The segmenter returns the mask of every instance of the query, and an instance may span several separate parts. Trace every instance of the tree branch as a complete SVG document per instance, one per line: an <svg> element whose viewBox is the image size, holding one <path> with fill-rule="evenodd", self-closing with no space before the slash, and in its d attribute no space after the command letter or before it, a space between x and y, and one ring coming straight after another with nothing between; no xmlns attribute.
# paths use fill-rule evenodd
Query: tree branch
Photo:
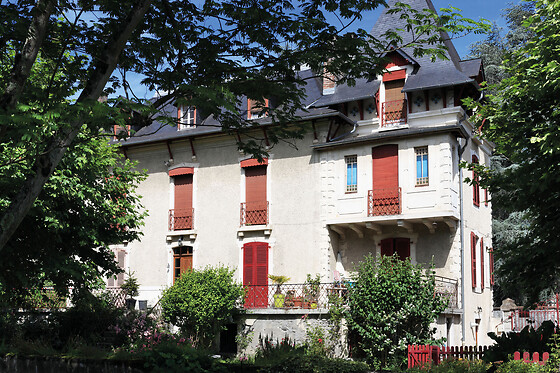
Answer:
<svg viewBox="0 0 560 373"><path fill-rule="evenodd" d="M50 176L63 157L67 148L74 140L78 134L84 122L83 115L71 123L68 129L59 131L53 135L47 147L47 153L38 157L33 167L34 171L26 180L20 189L17 195L1 217L0 222L0 252L2 251L35 201ZM86 84L77 101L78 104L85 103L97 100L117 65L118 59L128 40L144 16L151 4L151 0L142 0L136 2L128 16L111 36L98 59Z"/></svg>

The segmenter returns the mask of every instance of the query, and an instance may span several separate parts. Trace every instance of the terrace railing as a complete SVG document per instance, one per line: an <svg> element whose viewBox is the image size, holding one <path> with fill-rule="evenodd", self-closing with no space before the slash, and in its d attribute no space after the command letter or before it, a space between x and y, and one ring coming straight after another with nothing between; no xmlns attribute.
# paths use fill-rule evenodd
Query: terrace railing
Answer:
<svg viewBox="0 0 560 373"><path fill-rule="evenodd" d="M389 101L382 103L382 120L381 127L389 127L398 125L402 125L407 123L407 100L405 99L403 100Z"/></svg>
<svg viewBox="0 0 560 373"><path fill-rule="evenodd" d="M194 213L194 209L169 209L169 231L180 230L188 230L193 229Z"/></svg>
<svg viewBox="0 0 560 373"><path fill-rule="evenodd" d="M368 216L401 215L401 187L394 187L396 188L374 189L369 191L368 198Z"/></svg>
<svg viewBox="0 0 560 373"><path fill-rule="evenodd" d="M240 226L253 225L268 225L269 217L269 204L267 200L262 202L249 202L241 203L240 214Z"/></svg>
<svg viewBox="0 0 560 373"><path fill-rule="evenodd" d="M248 309L269 308L294 309L327 309L330 297L342 297L346 299L347 288L342 286L331 283L322 283L317 285L305 284L262 285L246 285L247 293L244 304L244 308Z"/></svg>
<svg viewBox="0 0 560 373"><path fill-rule="evenodd" d="M247 291L244 304L244 309L263 309L270 308L293 309L327 309L333 297L342 298L344 305L347 300L348 288L352 286L352 282L344 283L323 283L316 285L306 284L260 285L245 285ZM439 294L449 299L448 308L457 308L458 300L458 280L436 276L436 294Z"/></svg>
<svg viewBox="0 0 560 373"><path fill-rule="evenodd" d="M449 300L448 308L458 308L458 280L444 277L440 276L435 276L435 292L440 295Z"/></svg>

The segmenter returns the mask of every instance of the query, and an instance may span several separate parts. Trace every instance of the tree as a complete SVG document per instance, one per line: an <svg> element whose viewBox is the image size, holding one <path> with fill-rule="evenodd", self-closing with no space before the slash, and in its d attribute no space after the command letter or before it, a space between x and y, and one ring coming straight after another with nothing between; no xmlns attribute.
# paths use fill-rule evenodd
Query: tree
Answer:
<svg viewBox="0 0 560 373"><path fill-rule="evenodd" d="M534 13L534 1L525 1L504 9L503 14L508 26L507 33L503 35L503 30L494 25L488 36L485 40L476 43L471 46L470 57L482 58L484 65L487 86L486 87L486 94L495 94L498 85L506 76L504 62L508 54L526 44L532 37L532 30L523 22ZM506 252L514 249L521 238L527 239L530 225L526 211L518 211L511 209L511 206L504 206L499 203L503 194L509 194L508 190L495 185L492 196L493 234L493 246L496 252ZM516 299L519 303L525 299L524 293L516 284L516 279L508 272L496 277L493 295L495 304L499 305L501 301L507 297ZM517 167L505 155L498 153L491 158L491 170L493 174L500 174L508 169ZM498 259L495 264L498 273L500 271L502 260ZM497 254L501 257L509 257L509 253L505 255Z"/></svg>
<svg viewBox="0 0 560 373"><path fill-rule="evenodd" d="M560 3L552 1L542 0L535 2L535 14L523 21L532 38L526 43L510 51L504 65L505 77L495 90L495 94L490 96L488 104L480 107L480 118L487 118L489 124L484 126L485 135L495 142L497 152L507 157L511 165L500 172L489 172L483 180L492 192L497 192L493 197L494 203L511 212L522 212L529 223L527 234L514 238L511 244L497 248L496 257L502 263L498 274L510 284L522 290L528 304L536 301L547 291L557 291L560 272L560 241L558 233L560 210L560 180L559 176L560 154L560 124L558 108L560 104L560 57L557 50L560 25L557 21Z"/></svg>
<svg viewBox="0 0 560 373"><path fill-rule="evenodd" d="M202 270L185 271L174 285L164 291L160 302L164 320L178 326L184 335L191 338L198 345L208 347L214 338L235 313L238 305L245 293L243 286L234 282L233 275L234 271L222 266L208 267Z"/></svg>
<svg viewBox="0 0 560 373"><path fill-rule="evenodd" d="M200 111L218 118L225 131L236 131L255 126L240 116L239 101L243 94L263 104L264 98L274 98L276 106L263 109L278 126L268 134L272 144L284 138L301 136L301 130L281 126L292 121L302 107L303 81L293 67L307 64L321 75L325 61L339 82L353 82L355 78L374 75L382 70L384 52L401 45L402 37L389 31L382 40L374 39L364 30L344 31L364 13L386 2L382 0L354 0L340 3L331 1L230 0L217 2L208 0L201 4L180 0L38 0L6 1L0 11L0 57L9 74L2 75L0 105L0 149L17 147L24 156L0 164L0 173L4 178L6 166L16 161L28 164L22 178L12 185L14 191L0 208L0 254L6 250L7 245L68 149L74 142L85 123L94 137L100 128L126 123L132 109L143 115L143 123L149 123L162 106L170 102L196 106ZM462 22L458 14L450 10L439 17L430 11L417 12L398 2L395 7L408 21L407 31L414 35L410 47L418 54L444 55L440 31L463 33L479 26L471 21ZM128 88L127 71L145 75L143 82L149 89L167 92L154 102L138 101ZM109 91L120 84L126 87L129 100L123 100L112 111L103 109L97 100L104 90ZM39 87L30 83L29 76L36 65L43 63L48 67ZM251 140L239 145L259 156L264 152L257 141ZM340 27L334 27L327 20L330 13L340 20Z"/></svg>
<svg viewBox="0 0 560 373"><path fill-rule="evenodd" d="M376 257L368 255L359 263L356 276L352 285L349 289L349 309L346 315L350 332L357 338L359 351L364 353L368 361L375 369L384 368L399 369L406 361L406 352L408 344L437 344L442 341L434 340L433 335L435 331L430 325L447 306L447 300L435 294L435 280L433 271L411 264L410 260L400 260L397 255Z"/></svg>

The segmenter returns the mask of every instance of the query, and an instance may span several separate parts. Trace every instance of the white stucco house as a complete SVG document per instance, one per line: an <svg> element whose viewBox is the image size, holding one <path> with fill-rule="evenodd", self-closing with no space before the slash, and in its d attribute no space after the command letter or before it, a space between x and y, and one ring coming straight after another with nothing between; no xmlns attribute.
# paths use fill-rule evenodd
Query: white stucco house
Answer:
<svg viewBox="0 0 560 373"><path fill-rule="evenodd" d="M334 85L319 78L310 79L306 87L308 111L301 113L300 121L310 129L305 137L297 142L297 149L281 143L270 148L268 157L261 163L238 151L235 137L222 132L193 108L169 106L168 111L178 114L178 126L167 126L156 132L149 125L119 144L126 156L139 162L138 168L148 169L149 176L139 187L148 214L142 240L118 246L122 266L135 272L141 286L139 298L155 305L162 289L172 284L182 271L220 263L235 268L239 282L253 285L245 305L250 311L244 323L259 332L275 329L301 334L301 314L323 315L326 311L320 295L316 308L298 303L307 274L321 276L321 293L340 291L356 264L368 253L409 257L413 263L433 263L438 279L438 290L450 298L449 308L437 320L438 335L447 338L449 345L488 344L486 333L495 327L492 317L492 253L491 206L486 191L462 181L472 175L458 166L463 161L488 164L493 145L477 134L460 99L479 96L483 73L481 60L461 61L451 42L446 40L448 60L432 62L427 57L413 58L406 49L391 52L387 72L370 81L360 80L354 87ZM267 278L268 274L289 276L292 285L281 307L274 307L274 289ZM398 27L398 16L383 12L371 32L381 34L390 27ZM430 0L408 0L411 6L418 9L434 8ZM267 127L275 125L265 118L251 118L261 122L265 137ZM303 69L300 73L312 77L313 71ZM248 119L253 114L246 100Z"/></svg>

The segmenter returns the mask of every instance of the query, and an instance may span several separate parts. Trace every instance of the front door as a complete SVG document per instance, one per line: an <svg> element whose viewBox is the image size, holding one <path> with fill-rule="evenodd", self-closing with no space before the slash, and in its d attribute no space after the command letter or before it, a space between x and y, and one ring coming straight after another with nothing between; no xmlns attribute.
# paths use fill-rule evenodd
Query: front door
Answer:
<svg viewBox="0 0 560 373"><path fill-rule="evenodd" d="M401 260L405 260L406 258L410 258L410 238L388 238L381 241L381 254L387 256L391 256L396 253Z"/></svg>

